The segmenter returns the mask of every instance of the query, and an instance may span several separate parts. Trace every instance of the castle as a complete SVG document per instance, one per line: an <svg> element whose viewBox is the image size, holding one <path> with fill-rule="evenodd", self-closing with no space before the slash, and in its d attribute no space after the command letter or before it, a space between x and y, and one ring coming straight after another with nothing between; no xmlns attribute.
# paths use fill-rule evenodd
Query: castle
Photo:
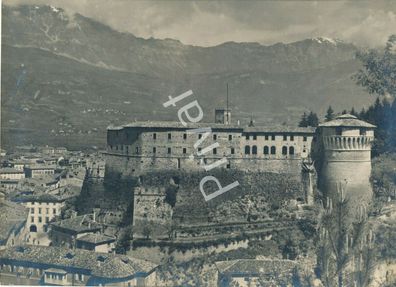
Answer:
<svg viewBox="0 0 396 287"><path fill-rule="evenodd" d="M189 125L189 129L197 129L202 132L209 126L211 130L210 136L197 132L191 133L182 124L174 122L135 122L119 127L109 127L107 132L106 173L115 173L125 177L144 178L145 182L134 190L134 207L133 222L156 218L167 220L177 217L168 205L164 204L169 182L174 185L172 176L178 173L182 175L181 182L175 184L182 190L181 201L177 203L178 209L187 210L189 205L191 217L205 219L200 217L206 208L211 209L196 196L198 187L191 183L195 181L194 174L202 171L202 166L207 166L225 157L228 161L219 172L223 174L226 181L231 176L238 175L241 186L236 193L241 195L251 191L269 197L275 190L280 202L293 198L311 205L314 196L313 191L316 184L315 174L319 180L319 189L328 199L339 195L338 185L347 183L347 192L353 203L364 203L370 201L372 193L369 180L371 171L371 146L373 139L375 126L360 120L352 115L342 115L333 120L320 124L318 128L309 127L305 128L256 126L251 123L247 127L231 123L231 112L227 109L216 109L215 114L215 123L209 124L198 123ZM216 142L220 144L215 148L207 149ZM196 142L202 139L202 144L196 149ZM166 177L157 172L169 172ZM190 205L194 200L194 208ZM189 178L182 177L191 174ZM181 215L185 218L190 215Z"/></svg>
<svg viewBox="0 0 396 287"><path fill-rule="evenodd" d="M286 173L295 173L300 171L302 161L310 158L311 150L315 134L315 129L310 127L306 128L253 126L255 125L244 126L230 123L231 114L229 110L223 109L215 109L215 123L206 124L200 123L188 125L190 129L200 129L211 128L211 133L203 142L202 147L198 147L197 152L203 152L204 148L218 142L219 146L198 157L195 153L194 144L204 136L204 132L198 133L190 133L182 124L175 122L135 122L119 127L109 127L107 131L107 143L106 160L107 168L127 176L138 176L148 171L168 169L194 171L201 169L201 165L207 165L215 162L224 157L229 161L224 168L251 171L277 172Z"/></svg>

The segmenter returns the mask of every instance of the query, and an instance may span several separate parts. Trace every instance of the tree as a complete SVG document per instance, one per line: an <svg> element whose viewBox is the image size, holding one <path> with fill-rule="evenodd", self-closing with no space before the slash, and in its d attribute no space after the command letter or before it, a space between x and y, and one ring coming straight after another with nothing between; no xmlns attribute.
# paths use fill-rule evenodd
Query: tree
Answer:
<svg viewBox="0 0 396 287"><path fill-rule="evenodd" d="M383 52L380 52L376 50L360 51L357 53L357 57L363 64L363 69L359 70L357 74L354 77L358 85L361 85L367 89L370 94L387 95L396 96L396 55L395 51L396 43L396 35L391 35L388 39L386 46Z"/></svg>
<svg viewBox="0 0 396 287"><path fill-rule="evenodd" d="M325 118L326 121L330 121L334 119L334 111L331 106L329 106L326 113Z"/></svg>
<svg viewBox="0 0 396 287"><path fill-rule="evenodd" d="M317 127L319 123L319 120L317 114L312 112L313 111L311 111L307 118L307 120L308 126L315 127Z"/></svg>
<svg viewBox="0 0 396 287"><path fill-rule="evenodd" d="M359 117L358 113L356 112L354 107L353 106L350 112L350 114L354 116Z"/></svg>
<svg viewBox="0 0 396 287"><path fill-rule="evenodd" d="M304 114L303 114L299 123L299 127L307 127L308 125L307 115L305 111Z"/></svg>
<svg viewBox="0 0 396 287"><path fill-rule="evenodd" d="M317 114L311 111L308 115L304 112L299 123L299 127L314 127L318 126L319 122L319 120Z"/></svg>
<svg viewBox="0 0 396 287"><path fill-rule="evenodd" d="M152 229L151 222L150 224L147 220L145 221L144 221L142 229L142 233L144 237L148 240L149 239L151 235L153 230Z"/></svg>
<svg viewBox="0 0 396 287"><path fill-rule="evenodd" d="M374 260L373 255L373 244L374 238L372 232L368 227L367 220L368 212L364 209L360 209L359 218L355 220L352 216L354 213L346 195L346 186L340 183L336 183L336 195L325 199L326 205L322 213L320 228L320 236L318 252L318 263L323 283L327 287L331 287L336 286L340 287L344 286L369 286L372 269ZM350 280L356 285L350 284L344 284Z"/></svg>

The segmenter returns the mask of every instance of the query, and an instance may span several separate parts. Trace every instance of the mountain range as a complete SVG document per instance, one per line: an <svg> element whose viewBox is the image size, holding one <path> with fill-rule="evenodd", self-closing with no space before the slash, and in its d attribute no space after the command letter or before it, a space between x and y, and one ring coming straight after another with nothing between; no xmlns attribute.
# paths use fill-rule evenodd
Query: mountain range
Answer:
<svg viewBox="0 0 396 287"><path fill-rule="evenodd" d="M51 6L22 5L14 7L2 5L2 122L2 146L8 147L20 144L41 144L64 145L70 148L104 147L106 127L110 124L121 124L136 120L177 120L177 108L165 108L161 105L171 95L175 96L191 89L204 111L205 121L213 121L214 107L224 107L226 103L226 85L229 85L230 106L233 111L233 119L246 122L253 118L257 124L296 125L302 113L311 110L322 115L330 104L336 110L365 107L372 102L371 96L353 81L352 76L362 65L354 56L359 48L349 43L326 38L314 38L286 44L282 43L266 46L256 43L242 43L228 42L214 47L202 47L187 45L172 39L145 39L117 31L103 24L79 14L70 14L62 9Z"/></svg>

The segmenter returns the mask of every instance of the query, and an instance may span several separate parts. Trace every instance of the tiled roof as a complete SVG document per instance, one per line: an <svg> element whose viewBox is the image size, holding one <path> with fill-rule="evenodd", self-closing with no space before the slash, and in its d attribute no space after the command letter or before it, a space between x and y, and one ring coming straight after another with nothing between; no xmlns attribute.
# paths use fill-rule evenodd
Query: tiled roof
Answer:
<svg viewBox="0 0 396 287"><path fill-rule="evenodd" d="M51 195L53 194L40 193L42 194L24 195L18 195L12 199L13 201L18 202L53 202L51 203L57 202L61 202L65 200L67 198L62 198L61 196Z"/></svg>
<svg viewBox="0 0 396 287"><path fill-rule="evenodd" d="M66 219L52 223L51 226L53 226L79 233L85 231L93 231L98 230L101 228L101 224L98 223L94 221L93 220L90 215L80 215L82 216L78 216Z"/></svg>
<svg viewBox="0 0 396 287"><path fill-rule="evenodd" d="M115 238L113 237L101 234L87 234L77 239L77 241L79 241L91 243L97 244L111 242L115 241Z"/></svg>
<svg viewBox="0 0 396 287"><path fill-rule="evenodd" d="M108 278L124 278L132 276L138 273L150 273L157 265L151 262L122 255L105 253L98 253L91 251L80 249L71 250L58 247L28 246L13 246L0 251L0 262L5 259L26 262L42 264L48 268L60 268L64 269L71 268L80 268L86 270L90 270L92 274L97 277Z"/></svg>
<svg viewBox="0 0 396 287"><path fill-rule="evenodd" d="M54 165L31 165L27 167L27 169L34 170L46 170L50 169L51 170L55 170L56 168L56 166Z"/></svg>
<svg viewBox="0 0 396 287"><path fill-rule="evenodd" d="M333 120L319 124L320 127L358 127L375 128L376 126L364 121L358 119L357 117L350 114L345 114L337 117Z"/></svg>
<svg viewBox="0 0 396 287"><path fill-rule="evenodd" d="M9 174L16 173L21 174L25 172L22 170L20 170L12 168L0 168L0 174Z"/></svg>
<svg viewBox="0 0 396 287"><path fill-rule="evenodd" d="M210 127L213 130L239 130L245 132L272 132L270 133L279 132L310 133L315 133L315 128L311 127L303 127L281 126L265 126L259 125L251 127L239 125L232 124L228 125L215 123L188 123L187 126L183 126L180 122L164 121L137 121L121 126L116 126L118 127L110 126L106 129L111 130L121 130L124 128L152 128L175 129L180 129L185 130L190 129Z"/></svg>
<svg viewBox="0 0 396 287"><path fill-rule="evenodd" d="M17 228L26 221L28 213L28 209L22 205L18 204L8 201L0 202L0 240L4 240L9 236L11 232Z"/></svg>

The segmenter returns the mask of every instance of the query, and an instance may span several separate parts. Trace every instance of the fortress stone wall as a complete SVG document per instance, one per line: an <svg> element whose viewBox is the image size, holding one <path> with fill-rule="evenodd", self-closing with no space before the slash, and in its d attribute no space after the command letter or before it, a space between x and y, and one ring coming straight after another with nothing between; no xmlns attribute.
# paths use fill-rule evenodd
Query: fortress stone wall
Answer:
<svg viewBox="0 0 396 287"><path fill-rule="evenodd" d="M121 127L112 127L108 129L107 138L106 162L107 168L120 173L125 176L140 175L147 171L160 170L175 170L198 171L203 169L205 165L209 165L225 157L228 161L224 168L230 169L287 173L300 173L302 160L309 159L314 135L314 128L262 127L245 127L217 124L210 124L211 131L205 139L205 132L197 133L192 133L180 124L168 122L157 123L153 122L137 122ZM202 124L188 127L191 129L207 128L208 126ZM216 143L220 146L204 152L206 148ZM203 140L199 146L194 146L199 140Z"/></svg>

